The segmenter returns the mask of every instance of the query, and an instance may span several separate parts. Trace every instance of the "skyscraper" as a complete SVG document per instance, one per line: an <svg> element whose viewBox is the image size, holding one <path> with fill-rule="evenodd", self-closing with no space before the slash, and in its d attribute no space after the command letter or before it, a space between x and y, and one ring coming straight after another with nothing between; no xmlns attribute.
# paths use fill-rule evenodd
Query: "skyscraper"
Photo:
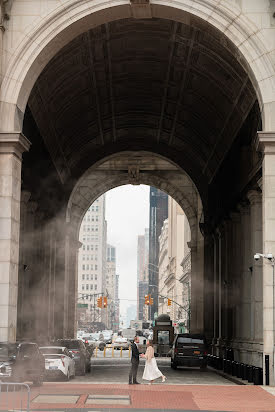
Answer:
<svg viewBox="0 0 275 412"><path fill-rule="evenodd" d="M168 195L160 190L150 186L150 205L149 228L149 293L153 299L153 304L150 308L149 318L154 321L154 315L158 313L158 274L159 252L159 238L163 224L164 220L168 218Z"/></svg>
<svg viewBox="0 0 275 412"><path fill-rule="evenodd" d="M88 309L82 318L92 326L101 323L105 323L105 317L102 309L97 308L97 297L102 296L105 291L106 256L106 233L105 206L105 195L103 195L90 206L85 215L81 224L79 238L83 246L79 249L78 264L78 303L82 303L88 304Z"/></svg>
<svg viewBox="0 0 275 412"><path fill-rule="evenodd" d="M116 273L116 248L110 245L107 245L106 273L106 293L108 297L108 304L107 311L108 315L107 322L107 328L116 331L119 327L117 318L119 318L119 308L117 292L118 285L117 284L118 281Z"/></svg>
<svg viewBox="0 0 275 412"><path fill-rule="evenodd" d="M144 306L145 295L148 294L149 276L148 266L149 260L149 229L146 227L144 235L138 235L137 256L137 319L140 320L145 319Z"/></svg>

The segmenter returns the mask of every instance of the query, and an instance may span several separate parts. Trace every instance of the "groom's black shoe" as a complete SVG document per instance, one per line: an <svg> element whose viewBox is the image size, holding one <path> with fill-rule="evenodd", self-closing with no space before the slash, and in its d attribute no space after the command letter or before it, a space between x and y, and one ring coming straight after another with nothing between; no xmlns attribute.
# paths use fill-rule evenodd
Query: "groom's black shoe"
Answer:
<svg viewBox="0 0 275 412"><path fill-rule="evenodd" d="M134 382L132 383L134 384L140 384L140 383L136 381Z"/></svg>
<svg viewBox="0 0 275 412"><path fill-rule="evenodd" d="M130 382L129 381L129 385L134 383Z"/></svg>

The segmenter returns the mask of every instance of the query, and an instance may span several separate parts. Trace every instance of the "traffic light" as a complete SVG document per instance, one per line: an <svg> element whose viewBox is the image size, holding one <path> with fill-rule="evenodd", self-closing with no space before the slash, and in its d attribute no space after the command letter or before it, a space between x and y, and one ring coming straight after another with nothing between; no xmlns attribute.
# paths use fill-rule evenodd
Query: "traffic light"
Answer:
<svg viewBox="0 0 275 412"><path fill-rule="evenodd" d="M145 305L149 305L150 304L150 300L149 295L145 295Z"/></svg>
<svg viewBox="0 0 275 412"><path fill-rule="evenodd" d="M153 298L150 297L150 304L152 307L153 303Z"/></svg>
<svg viewBox="0 0 275 412"><path fill-rule="evenodd" d="M167 303L168 306L171 306L172 302L171 299L168 298Z"/></svg>
<svg viewBox="0 0 275 412"><path fill-rule="evenodd" d="M98 298L97 301L97 307L102 308L102 296Z"/></svg>
<svg viewBox="0 0 275 412"><path fill-rule="evenodd" d="M103 307L106 308L107 306L107 302L108 304L107 299L107 298L108 297L104 296L104 300Z"/></svg>

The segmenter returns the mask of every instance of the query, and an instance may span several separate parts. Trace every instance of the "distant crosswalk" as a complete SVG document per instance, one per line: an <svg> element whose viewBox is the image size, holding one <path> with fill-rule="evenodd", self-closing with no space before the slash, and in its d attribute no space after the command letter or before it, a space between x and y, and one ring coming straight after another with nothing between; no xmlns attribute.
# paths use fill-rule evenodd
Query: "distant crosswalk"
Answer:
<svg viewBox="0 0 275 412"><path fill-rule="evenodd" d="M93 355L94 358L130 358L131 356L131 347L128 349L119 348L117 349L113 347L110 345L106 345L106 346L103 351L102 351L97 348L95 348Z"/></svg>

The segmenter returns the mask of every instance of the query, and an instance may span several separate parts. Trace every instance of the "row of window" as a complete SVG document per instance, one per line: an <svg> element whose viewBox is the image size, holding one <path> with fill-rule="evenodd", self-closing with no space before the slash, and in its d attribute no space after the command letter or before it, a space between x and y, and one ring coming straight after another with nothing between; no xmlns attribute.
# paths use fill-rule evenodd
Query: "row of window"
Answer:
<svg viewBox="0 0 275 412"><path fill-rule="evenodd" d="M95 289L93 290L97 290L97 285L95 284L96 285L90 284L91 285L87 284L86 285L86 290L88 290L90 289L91 290ZM85 290L85 286L83 283L82 287L82 291L83 291Z"/></svg>
<svg viewBox="0 0 275 412"><path fill-rule="evenodd" d="M94 274L82 274L82 280L95 280L93 279L97 280L97 274L93 275Z"/></svg>
<svg viewBox="0 0 275 412"><path fill-rule="evenodd" d="M98 260L98 256L96 255L82 255L82 260L93 260L97 261Z"/></svg>
<svg viewBox="0 0 275 412"><path fill-rule="evenodd" d="M98 269L98 265L96 263L95 265L91 264L92 265L86 264L87 265L83 264L82 266L82 270L96 270Z"/></svg>
<svg viewBox="0 0 275 412"><path fill-rule="evenodd" d="M86 232L86 231L88 232L92 231L92 232L96 231L94 232L98 232L98 226L94 226L84 225L83 227L83 231Z"/></svg>
<svg viewBox="0 0 275 412"><path fill-rule="evenodd" d="M98 215L94 216L93 216L88 215L84 217L83 220L85 222L92 222L96 221L97 222L99 221L99 217Z"/></svg>
<svg viewBox="0 0 275 412"><path fill-rule="evenodd" d="M88 211L99 211L99 206L93 205L89 207Z"/></svg>
<svg viewBox="0 0 275 412"><path fill-rule="evenodd" d="M98 251L98 245L92 245L94 244L90 245L87 245L83 244L82 247L83 250L88 250L86 251L93 250Z"/></svg>
<svg viewBox="0 0 275 412"><path fill-rule="evenodd" d="M98 242L99 240L98 236L84 236L82 240L84 242Z"/></svg>

